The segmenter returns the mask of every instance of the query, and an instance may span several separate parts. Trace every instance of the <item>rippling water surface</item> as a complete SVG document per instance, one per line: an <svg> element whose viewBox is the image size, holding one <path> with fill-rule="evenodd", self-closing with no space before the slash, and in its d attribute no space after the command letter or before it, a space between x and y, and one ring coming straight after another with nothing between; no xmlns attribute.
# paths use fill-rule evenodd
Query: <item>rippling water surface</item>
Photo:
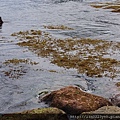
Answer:
<svg viewBox="0 0 120 120"><path fill-rule="evenodd" d="M48 59L38 57L34 54L27 50L27 48L22 48L16 45L17 40L10 35L15 32L27 30L36 29L45 30L42 25L60 25L62 24L70 27L75 29L72 31L52 31L51 34L60 37L74 37L87 38L85 37L93 38L116 41L120 41L120 13L113 13L108 10L98 9L92 8L89 4L93 2L100 1L98 0L39 0L23 0L25 1L17 0L0 0L0 15L3 19L4 23L0 31L0 112L12 112L35 108L38 107L42 107L46 106L42 103L38 103L37 94L42 90L52 90L57 89L64 86L71 85L81 85L87 90L96 94L109 97L112 93L116 92L114 85L115 79L114 81L108 78L98 78L100 79L92 78L88 78L77 73L76 70L72 69L67 70L63 68L58 67L50 63ZM14 58L21 59L27 59L27 58L40 63L36 65L25 65L23 69L27 70L26 74L21 77L17 79L12 79L4 75L2 72L9 68L3 65L3 61ZM58 72L51 72L49 71L54 70ZM119 78L115 80L119 81Z"/></svg>

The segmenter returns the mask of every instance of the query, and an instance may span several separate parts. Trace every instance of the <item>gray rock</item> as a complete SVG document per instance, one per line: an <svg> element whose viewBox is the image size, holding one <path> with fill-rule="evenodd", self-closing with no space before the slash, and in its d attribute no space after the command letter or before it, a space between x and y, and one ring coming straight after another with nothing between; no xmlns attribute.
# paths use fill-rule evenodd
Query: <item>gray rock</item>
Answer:
<svg viewBox="0 0 120 120"><path fill-rule="evenodd" d="M104 106L94 111L89 112L85 112L81 114L81 115L80 117L79 115L77 120L120 120L120 108L116 106Z"/></svg>
<svg viewBox="0 0 120 120"><path fill-rule="evenodd" d="M112 101L113 105L120 107L120 94L117 94L111 98L111 103Z"/></svg>
<svg viewBox="0 0 120 120"><path fill-rule="evenodd" d="M104 106L94 111L89 112L85 112L82 114L120 114L120 108L116 106Z"/></svg>

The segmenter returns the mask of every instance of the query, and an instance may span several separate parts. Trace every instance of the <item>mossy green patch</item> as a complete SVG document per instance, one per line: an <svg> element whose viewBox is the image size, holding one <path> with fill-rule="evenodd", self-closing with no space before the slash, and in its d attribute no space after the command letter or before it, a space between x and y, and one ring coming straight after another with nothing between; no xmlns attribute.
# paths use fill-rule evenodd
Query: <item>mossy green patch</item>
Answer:
<svg viewBox="0 0 120 120"><path fill-rule="evenodd" d="M65 113L61 110L53 107L48 107L50 108L39 108L31 110L25 111L24 111L20 114L52 114Z"/></svg>
<svg viewBox="0 0 120 120"><path fill-rule="evenodd" d="M6 114L1 116L1 120L68 120L67 115L61 110L57 108L51 107L47 108L39 108L31 110L24 111L19 113Z"/></svg>

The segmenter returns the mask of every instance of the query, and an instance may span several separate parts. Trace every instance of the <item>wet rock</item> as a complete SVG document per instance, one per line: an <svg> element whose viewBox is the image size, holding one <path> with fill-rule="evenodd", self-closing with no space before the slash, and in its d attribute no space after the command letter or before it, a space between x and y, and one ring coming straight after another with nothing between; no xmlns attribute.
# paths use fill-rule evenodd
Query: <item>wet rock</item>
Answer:
<svg viewBox="0 0 120 120"><path fill-rule="evenodd" d="M2 18L0 16L0 27L3 23Z"/></svg>
<svg viewBox="0 0 120 120"><path fill-rule="evenodd" d="M0 29L2 29L2 26L3 22L1 16L0 18Z"/></svg>
<svg viewBox="0 0 120 120"><path fill-rule="evenodd" d="M111 98L111 103L112 101L113 105L120 107L120 94L117 94Z"/></svg>
<svg viewBox="0 0 120 120"><path fill-rule="evenodd" d="M78 115L78 119L75 120L111 120L109 119L115 120L119 120L120 118L120 108L115 106L104 106L94 111L89 112L85 112L80 115L83 117L79 117ZM87 118L89 119L86 119Z"/></svg>
<svg viewBox="0 0 120 120"><path fill-rule="evenodd" d="M69 87L66 87L56 91L54 91L42 98L41 100L46 102L47 103L51 106L56 107L65 111L66 113L74 115L78 115L82 113L83 112L93 111L103 106L112 105L108 100L102 97L90 94L91 93L87 93L83 91L76 87L71 86L67 86Z"/></svg>
<svg viewBox="0 0 120 120"><path fill-rule="evenodd" d="M68 118L66 114L66 113L61 110L57 108L50 107L48 108L41 108L30 110L24 111L20 113L16 113L5 115L2 116L2 120L68 120Z"/></svg>
<svg viewBox="0 0 120 120"><path fill-rule="evenodd" d="M120 114L120 108L116 106L104 106L94 111L89 112L85 112L82 114Z"/></svg>

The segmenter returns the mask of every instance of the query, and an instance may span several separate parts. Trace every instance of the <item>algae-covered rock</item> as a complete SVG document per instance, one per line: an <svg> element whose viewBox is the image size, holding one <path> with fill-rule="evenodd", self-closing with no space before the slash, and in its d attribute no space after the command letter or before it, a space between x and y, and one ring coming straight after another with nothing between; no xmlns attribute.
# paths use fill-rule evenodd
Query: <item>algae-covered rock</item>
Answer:
<svg viewBox="0 0 120 120"><path fill-rule="evenodd" d="M24 111L19 113L14 113L10 114L2 115L1 120L68 120L66 113L61 110L57 108L50 107L48 108L39 108L31 110Z"/></svg>
<svg viewBox="0 0 120 120"><path fill-rule="evenodd" d="M74 115L78 115L82 113L83 112L93 111L103 106L112 105L108 100L102 97L90 94L91 93L87 93L83 91L76 87L71 86L67 86L69 87L66 87L56 91L54 91L42 98L42 101L44 101L48 103L49 103L50 106L56 107L65 111L66 113Z"/></svg>

